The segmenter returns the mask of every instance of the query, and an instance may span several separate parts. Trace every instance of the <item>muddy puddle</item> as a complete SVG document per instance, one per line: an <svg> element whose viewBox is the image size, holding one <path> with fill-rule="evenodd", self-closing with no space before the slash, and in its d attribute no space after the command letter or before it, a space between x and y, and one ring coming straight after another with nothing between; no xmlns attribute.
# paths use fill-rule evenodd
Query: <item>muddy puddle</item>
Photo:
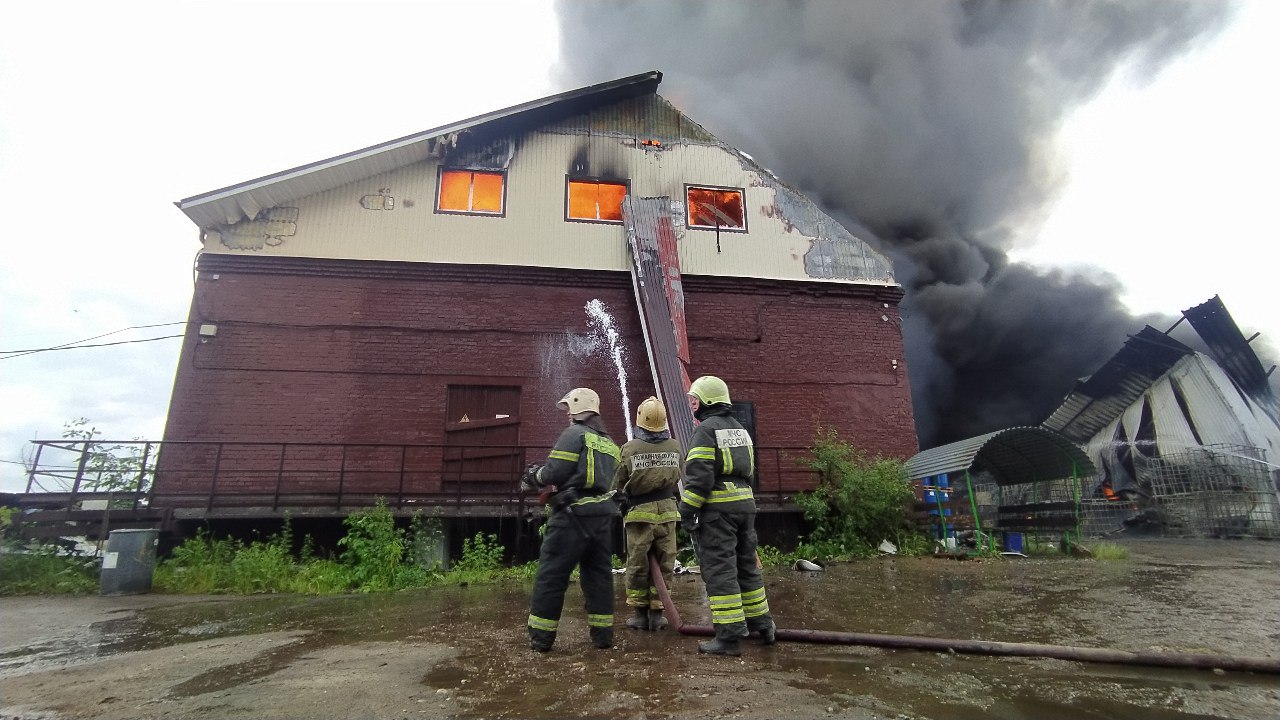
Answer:
<svg viewBox="0 0 1280 720"><path fill-rule="evenodd" d="M0 598L0 702L3 718L316 717L615 717L1094 718L1280 718L1280 676L931 652L785 642L768 648L745 642L741 658L712 658L696 654L697 637L625 630L621 575L617 577L617 647L603 652L589 646L580 593L571 588L555 651L539 656L524 645L528 587L519 584L352 596ZM969 561L891 557L830 567L821 574L773 570L766 577L770 603L780 627L1280 659L1280 543L1248 541L1128 541L1129 560L1104 562L1060 558ZM686 624L709 625L702 583L696 575L680 575L670 588Z"/></svg>

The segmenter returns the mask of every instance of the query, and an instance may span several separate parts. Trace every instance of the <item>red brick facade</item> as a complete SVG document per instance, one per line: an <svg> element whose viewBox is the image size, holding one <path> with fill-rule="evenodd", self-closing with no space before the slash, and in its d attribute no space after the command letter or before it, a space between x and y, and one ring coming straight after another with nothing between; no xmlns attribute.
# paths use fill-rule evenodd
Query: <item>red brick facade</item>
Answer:
<svg viewBox="0 0 1280 720"><path fill-rule="evenodd" d="M629 274L507 267L332 261L204 255L164 433L166 441L437 445L443 442L449 386L496 385L520 387L518 444L547 447L565 425L554 403L569 388L586 385L600 392L603 418L619 443L625 436L621 392L612 359L603 345L588 353L593 329L583 306L597 298L610 309L625 349L630 409L653 390ZM816 425L831 426L871 453L908 458L917 448L902 340L896 321L900 289L880 287L688 277L684 281L692 376L717 373L727 381L736 400L755 404L757 443L763 448L804 448L811 442ZM411 483L437 488L439 457L427 451L412 460ZM181 473L160 473L156 497L185 489ZM761 485L767 485L768 459L761 453ZM216 325L216 335L199 338L200 325ZM350 458L346 467L358 470L361 460Z"/></svg>

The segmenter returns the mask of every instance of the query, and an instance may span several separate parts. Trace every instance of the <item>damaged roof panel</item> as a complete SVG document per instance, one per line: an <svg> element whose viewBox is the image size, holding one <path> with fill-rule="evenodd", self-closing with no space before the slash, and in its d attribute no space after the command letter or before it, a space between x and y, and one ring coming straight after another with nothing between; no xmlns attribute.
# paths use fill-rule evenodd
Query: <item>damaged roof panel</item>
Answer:
<svg viewBox="0 0 1280 720"><path fill-rule="evenodd" d="M1060 433L1078 443L1088 442L1100 430L1110 423L1183 357L1193 353L1190 348L1147 325L1136 335L1130 337L1119 351L1091 376L1080 381L1058 409L1041 426Z"/></svg>
<svg viewBox="0 0 1280 720"><path fill-rule="evenodd" d="M1212 357L1238 387L1255 401L1276 423L1280 425L1280 405L1268 381L1268 376L1257 356L1218 295L1203 303L1184 311L1183 315L1206 344Z"/></svg>

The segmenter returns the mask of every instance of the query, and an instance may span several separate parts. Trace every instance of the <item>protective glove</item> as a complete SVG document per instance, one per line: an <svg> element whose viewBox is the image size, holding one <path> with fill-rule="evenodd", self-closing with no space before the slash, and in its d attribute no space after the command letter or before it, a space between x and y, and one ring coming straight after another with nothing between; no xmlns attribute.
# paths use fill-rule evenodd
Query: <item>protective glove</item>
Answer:
<svg viewBox="0 0 1280 720"><path fill-rule="evenodd" d="M679 510L681 519L680 522L681 526L686 532L691 533L697 528L699 521L699 514L697 510L686 504L680 503Z"/></svg>
<svg viewBox="0 0 1280 720"><path fill-rule="evenodd" d="M613 498L621 513L624 517L631 507L630 497L624 492L620 492L615 494Z"/></svg>
<svg viewBox="0 0 1280 720"><path fill-rule="evenodd" d="M520 479L520 488L522 492L530 492L538 490L540 486L538 478L539 473L543 466L541 463L531 463L525 469Z"/></svg>

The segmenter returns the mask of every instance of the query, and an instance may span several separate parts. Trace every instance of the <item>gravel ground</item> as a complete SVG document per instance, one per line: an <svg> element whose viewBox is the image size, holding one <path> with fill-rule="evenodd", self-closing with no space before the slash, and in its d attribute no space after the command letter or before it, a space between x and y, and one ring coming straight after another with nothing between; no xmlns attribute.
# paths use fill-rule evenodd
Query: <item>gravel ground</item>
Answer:
<svg viewBox="0 0 1280 720"><path fill-rule="evenodd" d="M644 633L623 629L622 578L617 576L617 646L603 652L589 646L580 593L571 588L556 649L545 656L527 650L524 635L528 588L519 584L339 597L257 596L0 597L0 718L421 718L540 717L676 718L681 717L804 718L1280 718L1280 675L1191 670L789 642L766 648L747 642L740 659L698 656L695 638L671 631ZM780 627L1280 659L1280 542L1130 540L1130 559L1108 562L1062 558L967 561L894 557L832 566L822 573L771 571L767 577L770 602ZM671 590L686 624L708 625L704 590L697 575L680 575Z"/></svg>

